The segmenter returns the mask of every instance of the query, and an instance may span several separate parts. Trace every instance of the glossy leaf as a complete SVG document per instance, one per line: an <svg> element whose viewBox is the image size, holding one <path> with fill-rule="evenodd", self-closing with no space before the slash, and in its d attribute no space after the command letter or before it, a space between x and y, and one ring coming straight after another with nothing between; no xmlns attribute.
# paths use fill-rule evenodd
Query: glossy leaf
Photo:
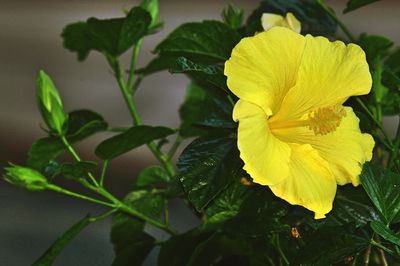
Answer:
<svg viewBox="0 0 400 266"><path fill-rule="evenodd" d="M347 13L351 11L353 11L362 7L369 4L379 1L380 0L349 0L346 5L346 7L343 12L343 13Z"/></svg>
<svg viewBox="0 0 400 266"><path fill-rule="evenodd" d="M336 32L337 28L336 22L313 0L264 0L261 4L259 8L254 11L247 20L247 34L250 36L257 32L263 31L261 24L261 17L263 13L272 13L285 16L287 12L292 12L301 23L302 29L302 33L309 33L313 35L330 35Z"/></svg>
<svg viewBox="0 0 400 266"><path fill-rule="evenodd" d="M91 217L87 216L80 220L71 227L51 245L51 247L37 260L33 264L33 266L51 266L56 258L67 245L85 228L91 223Z"/></svg>
<svg viewBox="0 0 400 266"><path fill-rule="evenodd" d="M207 131L205 127L226 128L235 128L236 126L232 119L232 114L233 106L229 101L226 93L218 90L207 89L192 82L188 87L184 103L180 107L179 112L182 123L180 127L180 135L185 138L195 136L199 136L204 135Z"/></svg>
<svg viewBox="0 0 400 266"><path fill-rule="evenodd" d="M121 18L105 19L90 18L85 22L79 22L68 25L64 28L62 35L64 42L64 47L78 54L78 59L81 61L85 59L91 50L95 50L110 56L119 56L131 47L131 46L148 33L148 29L152 21L150 14L144 9L139 7L135 7L128 13L126 17Z"/></svg>
<svg viewBox="0 0 400 266"><path fill-rule="evenodd" d="M100 143L97 147L95 152L98 157L104 160L110 160L133 149L150 142L158 139L164 138L174 133L174 130L164 127L158 127L146 126L143 125L139 126L135 126L126 131L122 133L112 137Z"/></svg>
<svg viewBox="0 0 400 266"><path fill-rule="evenodd" d="M135 187L138 188L143 188L156 187L162 185L166 186L164 185L169 181L169 177L168 175L164 169L158 166L152 166L144 169L140 172L135 181Z"/></svg>
<svg viewBox="0 0 400 266"><path fill-rule="evenodd" d="M212 200L226 187L237 178L241 172L242 166L242 161L240 160L235 137L227 136L208 136L199 138L194 141L184 150L179 158L177 165L180 173L180 179L187 194L189 200L195 207L199 211L203 209Z"/></svg>
<svg viewBox="0 0 400 266"><path fill-rule="evenodd" d="M361 177L361 182L369 197L379 212L387 223L395 223L400 222L400 175L381 168L377 166L369 165L365 165Z"/></svg>
<svg viewBox="0 0 400 266"><path fill-rule="evenodd" d="M69 113L68 122L67 138L70 143L74 144L94 134L107 128L107 124L100 115L88 110L80 110ZM51 136L37 140L31 147L28 153L28 157L27 164L31 167L39 171L43 170L50 161L56 158L65 151L65 146L58 137Z"/></svg>
<svg viewBox="0 0 400 266"><path fill-rule="evenodd" d="M377 221L372 221L370 225L371 227L374 231L376 233L382 237L386 240L398 246L400 246L400 237L396 235L393 231L381 222Z"/></svg>
<svg viewBox="0 0 400 266"><path fill-rule="evenodd" d="M177 28L171 33L156 47L155 51L161 55L180 56L184 56L191 60L198 62L224 62L229 58L233 48L240 40L241 36L227 25L218 21L204 21L202 22L195 22L183 24Z"/></svg>

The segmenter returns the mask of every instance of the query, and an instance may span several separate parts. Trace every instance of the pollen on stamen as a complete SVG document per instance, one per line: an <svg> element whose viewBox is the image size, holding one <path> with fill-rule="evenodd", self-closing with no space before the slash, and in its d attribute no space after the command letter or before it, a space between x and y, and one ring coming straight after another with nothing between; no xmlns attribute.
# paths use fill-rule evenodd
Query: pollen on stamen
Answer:
<svg viewBox="0 0 400 266"><path fill-rule="evenodd" d="M342 105L339 105L334 106L319 108L308 115L309 126L307 127L311 130L313 130L315 135L325 135L329 133L334 132L341 122L342 118L346 116L346 112Z"/></svg>

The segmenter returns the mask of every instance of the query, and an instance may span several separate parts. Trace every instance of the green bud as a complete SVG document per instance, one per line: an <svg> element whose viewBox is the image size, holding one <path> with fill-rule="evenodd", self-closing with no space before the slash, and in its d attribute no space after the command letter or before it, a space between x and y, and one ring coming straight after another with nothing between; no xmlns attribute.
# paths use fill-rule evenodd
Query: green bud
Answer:
<svg viewBox="0 0 400 266"><path fill-rule="evenodd" d="M152 21L151 19L150 29L151 28L152 28L157 24L159 13L159 5L158 0L142 0L141 7L150 13Z"/></svg>
<svg viewBox="0 0 400 266"><path fill-rule="evenodd" d="M50 130L62 135L65 130L65 126L67 118L65 113L64 113L62 100L54 84L49 76L42 70L40 70L39 75L37 79L37 96L41 113L43 118Z"/></svg>
<svg viewBox="0 0 400 266"><path fill-rule="evenodd" d="M12 166L5 168L6 174L5 172L4 178L6 181L18 187L32 191L41 191L46 189L48 184L47 179L43 175L36 171L30 168L10 164Z"/></svg>
<svg viewBox="0 0 400 266"><path fill-rule="evenodd" d="M244 10L233 5L234 4L229 4L229 6L223 10L222 15L222 17L225 23L229 25L232 29L237 29L242 25L244 14Z"/></svg>

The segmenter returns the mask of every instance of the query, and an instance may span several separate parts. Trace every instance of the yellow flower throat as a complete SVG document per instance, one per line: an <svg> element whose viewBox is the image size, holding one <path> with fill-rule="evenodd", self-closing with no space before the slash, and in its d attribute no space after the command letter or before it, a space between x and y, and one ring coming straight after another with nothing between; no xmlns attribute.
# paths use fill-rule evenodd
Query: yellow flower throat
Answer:
<svg viewBox="0 0 400 266"><path fill-rule="evenodd" d="M304 120L292 120L274 121L269 123L269 127L271 130L278 129L290 128L301 127L306 127L311 130L313 130L315 135L325 135L329 133L334 132L341 122L342 118L346 116L346 112L342 105L339 105L334 106L319 108L310 112L308 115L308 119Z"/></svg>

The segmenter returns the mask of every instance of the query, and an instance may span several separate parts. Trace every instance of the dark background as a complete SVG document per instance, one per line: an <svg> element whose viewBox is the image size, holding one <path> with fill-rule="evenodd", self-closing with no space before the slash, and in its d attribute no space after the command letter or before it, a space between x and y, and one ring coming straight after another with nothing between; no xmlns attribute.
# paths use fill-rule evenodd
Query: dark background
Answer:
<svg viewBox="0 0 400 266"><path fill-rule="evenodd" d="M44 0L0 0L0 162L1 170L9 161L24 165L27 151L34 140L45 135L40 128L42 121L36 107L35 92L35 80L39 69L43 69L51 75L61 93L67 111L86 108L99 112L113 126L128 126L131 121L129 114L105 60L98 53L91 53L84 63L77 62L75 54L63 49L60 34L66 24L80 20L85 20L91 16L105 18L121 16L123 7L129 8L140 1ZM29 265L69 226L89 212L95 215L105 210L96 205L49 192L29 193L15 188L0 180L0 265L14 266ZM171 75L167 71L150 77L143 82L136 96L138 107L145 124L179 126L177 109L183 98L187 79L181 75ZM139 61L139 66L144 66L152 57L151 51L170 31L183 22L207 19L219 19L221 10L231 2L245 9L247 15L258 6L259 1L251 0L210 0L204 1L160 0L160 18L166 23L163 31L145 39ZM372 34L385 35L400 44L400 1L384 0L346 15L341 14L346 1L332 1L327 1L355 34L366 31ZM109 219L90 226L72 242L56 261L55 265L110 265L113 257L112 247L109 243ZM145 146L112 162L106 184L117 195L122 196L128 191L134 177L141 168L156 162ZM172 202L171 223L182 232L198 222L179 202ZM94 159L93 148L107 135L99 134L76 147L84 159ZM386 118L385 123L392 134L397 122L396 118ZM146 265L155 265L154 256L147 260ZM161 233L149 227L149 230L163 237ZM125 64L129 59L129 53L124 59Z"/></svg>

